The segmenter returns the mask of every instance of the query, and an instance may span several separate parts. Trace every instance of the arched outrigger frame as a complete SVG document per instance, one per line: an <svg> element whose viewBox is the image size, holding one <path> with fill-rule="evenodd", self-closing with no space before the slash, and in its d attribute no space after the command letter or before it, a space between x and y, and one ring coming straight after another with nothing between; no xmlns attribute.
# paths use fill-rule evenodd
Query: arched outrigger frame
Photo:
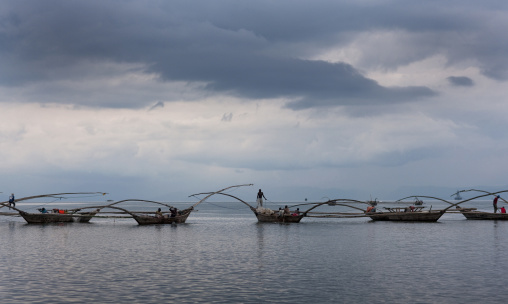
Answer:
<svg viewBox="0 0 508 304"><path fill-rule="evenodd" d="M135 199L127 199L119 201L103 206L99 206L99 211L103 209L110 208L120 210L132 216L140 225L157 224L180 223L184 223L186 219L194 209L197 206L205 201L210 197L221 192L234 187L250 186L253 184L244 184L238 185L230 186L220 190L213 192L208 193L208 195L188 208L181 210L179 214L175 217L166 218L164 217L156 217L144 215L140 215L140 212L132 211L114 205L126 202L144 202L156 204L167 207L172 208L171 205L159 202L149 200ZM88 208L98 208L96 207L85 207Z"/></svg>
<svg viewBox="0 0 508 304"><path fill-rule="evenodd" d="M301 212L302 217L308 216L311 211L323 205L331 205L329 204L344 206L348 207L362 211L362 217L365 210L357 207L348 205L340 202L342 201L368 204L368 203L360 201L348 199L336 199L332 200L329 200L325 202L315 203L304 203L288 206L292 208L300 206L307 206L312 205L312 207L307 210ZM239 201L249 207L252 212L257 215L257 211L253 206L241 199L237 197L230 194L224 193L217 193L226 196L231 197ZM356 218L360 215L355 215ZM202 194L208 194L206 193L199 193Z"/></svg>
<svg viewBox="0 0 508 304"><path fill-rule="evenodd" d="M58 198L62 199L63 198L58 196L69 195L83 195L98 194L105 195L108 193L102 192L75 192L73 193L66 193L46 194L33 196L25 197L19 199L15 199L16 204L17 203L23 201L39 198L45 198L49 197ZM0 208L7 207L8 207L18 212L25 212L16 207L10 206L9 205L9 201L3 201L5 202L0 202ZM80 210L81 208L79 209L72 209L70 210L76 212Z"/></svg>
<svg viewBox="0 0 508 304"><path fill-rule="evenodd" d="M452 203L446 200L430 196L424 196L420 195L416 196L409 196L398 200L396 201L401 201L408 198L420 197L431 198L429 199L434 199L450 204L447 208L443 209L444 212L453 207L476 199L492 195L496 195L500 193L503 193L508 192L508 190L504 190L496 192L492 192L482 191L480 190L480 192L484 192L487 194L480 195L466 200L462 200L461 202L456 203ZM469 191L479 191L479 190L475 190L471 189L473 190L466 190Z"/></svg>

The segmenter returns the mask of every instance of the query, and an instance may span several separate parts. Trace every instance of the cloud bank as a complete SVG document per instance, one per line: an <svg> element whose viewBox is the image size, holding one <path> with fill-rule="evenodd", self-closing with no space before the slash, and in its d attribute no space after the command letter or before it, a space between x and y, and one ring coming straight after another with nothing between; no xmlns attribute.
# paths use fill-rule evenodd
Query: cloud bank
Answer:
<svg viewBox="0 0 508 304"><path fill-rule="evenodd" d="M366 76L356 67L344 62L331 62L307 59L324 50L349 46L358 34L374 31L380 33L399 32L401 37L390 41L375 41L358 52L361 67L374 65L391 69L438 54L445 55L450 65L474 59L485 76L501 80L508 78L506 60L498 60L507 56L503 29L507 26L506 10L497 2L479 4L465 1L459 6L442 7L439 2L411 3L404 1L379 2L337 2L332 1L300 2L279 1L275 4L265 1L253 2L247 10L244 4L233 1L199 2L173 1L169 2L103 1L70 2L66 1L14 1L3 5L0 14L1 67L0 84L7 87L29 87L32 91L19 93L19 100L30 100L25 96L31 93L41 95L41 102L57 102L102 107L139 108L155 101L194 100L199 97L185 89L188 84L203 94L229 95L250 100L284 98L288 100L287 107L296 110L309 108L409 102L435 96L438 92L424 85L393 87L383 86ZM159 81L175 85L171 87L162 86ZM393 43L401 50L392 52ZM135 89L136 94L121 93ZM146 85L154 86L157 90L149 90Z"/></svg>

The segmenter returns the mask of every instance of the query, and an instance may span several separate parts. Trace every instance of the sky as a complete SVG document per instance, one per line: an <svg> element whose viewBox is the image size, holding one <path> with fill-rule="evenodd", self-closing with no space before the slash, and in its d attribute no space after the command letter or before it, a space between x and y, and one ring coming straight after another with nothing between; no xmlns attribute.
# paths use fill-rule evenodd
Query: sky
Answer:
<svg viewBox="0 0 508 304"><path fill-rule="evenodd" d="M19 197L48 193L96 191L109 193L107 198L116 200L133 198L163 201L186 201L191 194L218 190L232 185L255 184L232 191L244 200L254 201L258 188L272 201L320 201L324 198L397 199L409 195L438 195L445 199L458 190L473 188L503 190L508 187L508 102L508 2L503 0L457 1L356 0L352 1L301 0L253 1L230 0L202 1L19 0L0 3L0 196L15 193Z"/></svg>

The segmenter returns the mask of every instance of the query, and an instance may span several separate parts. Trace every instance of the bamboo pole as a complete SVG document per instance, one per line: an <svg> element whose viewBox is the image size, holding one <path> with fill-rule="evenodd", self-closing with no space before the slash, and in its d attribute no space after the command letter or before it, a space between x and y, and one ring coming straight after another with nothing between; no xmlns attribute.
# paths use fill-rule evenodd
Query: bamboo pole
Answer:
<svg viewBox="0 0 508 304"><path fill-rule="evenodd" d="M105 195L108 193L100 192L76 192L74 193L66 193L46 194L33 196L25 197L19 199L15 199L15 203L28 200L47 197L59 198L63 198L58 196L69 195L79 195L96 194L100 194ZM0 202L0 208L7 207L11 208L19 212L25 212L15 207L9 206L9 201L4 201L6 202Z"/></svg>

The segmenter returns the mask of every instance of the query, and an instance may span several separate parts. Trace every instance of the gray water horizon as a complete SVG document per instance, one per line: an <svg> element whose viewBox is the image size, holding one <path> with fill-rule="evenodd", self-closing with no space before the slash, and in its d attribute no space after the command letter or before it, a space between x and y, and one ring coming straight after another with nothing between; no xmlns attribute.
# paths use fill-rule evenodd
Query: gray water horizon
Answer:
<svg viewBox="0 0 508 304"><path fill-rule="evenodd" d="M504 292L508 269L504 262L508 245L508 221L471 221L458 214L445 214L437 223L410 223L374 222L367 218L327 219L304 218L300 224L258 223L254 215L243 205L217 202L199 205L185 223L176 225L138 226L133 219L94 218L89 224L74 223L35 225L26 224L21 217L0 216L0 303L203 303L474 303L506 303ZM490 201L469 203L465 206L491 211ZM440 202L432 202L432 209L442 208ZM190 204L180 203L182 208Z"/></svg>

